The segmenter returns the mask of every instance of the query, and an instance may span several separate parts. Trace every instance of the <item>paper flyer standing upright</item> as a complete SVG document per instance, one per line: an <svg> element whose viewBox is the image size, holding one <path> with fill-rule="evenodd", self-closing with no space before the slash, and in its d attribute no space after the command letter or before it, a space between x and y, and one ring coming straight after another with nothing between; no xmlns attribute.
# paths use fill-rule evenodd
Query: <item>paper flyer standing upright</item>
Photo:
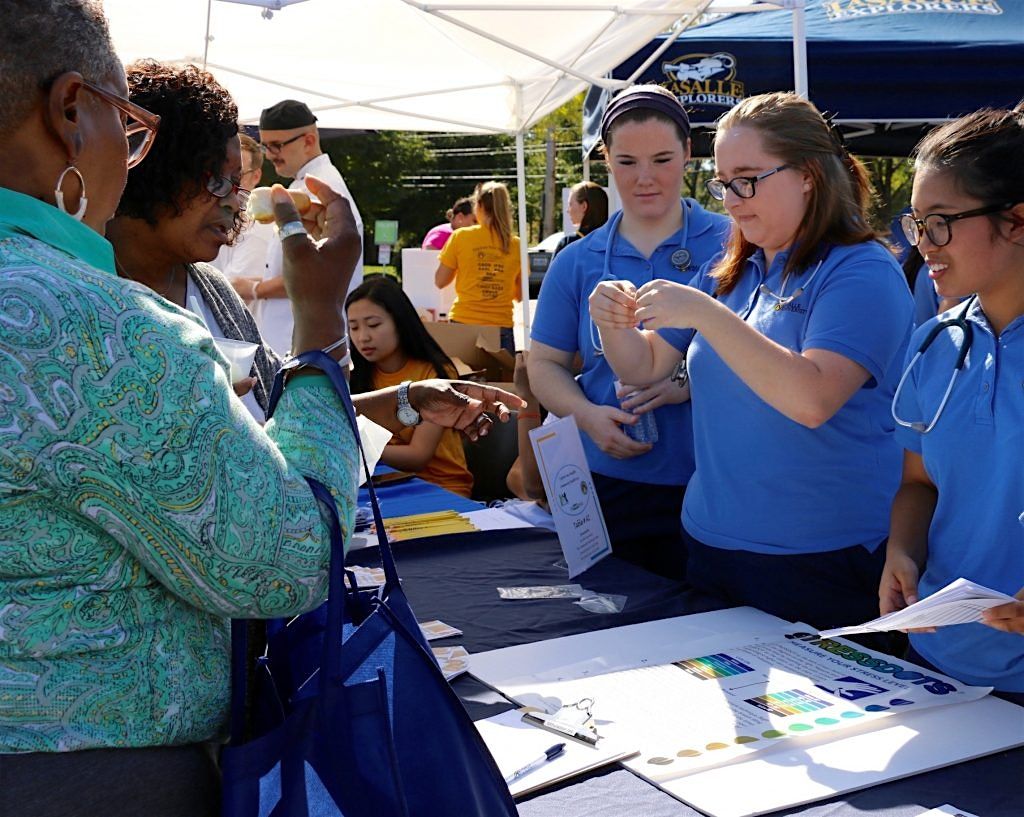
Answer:
<svg viewBox="0 0 1024 817"><path fill-rule="evenodd" d="M551 510L560 544L568 566L570 579L577 576L612 552L610 541L590 470L587 464L578 429L572 415L529 431L529 435Z"/></svg>

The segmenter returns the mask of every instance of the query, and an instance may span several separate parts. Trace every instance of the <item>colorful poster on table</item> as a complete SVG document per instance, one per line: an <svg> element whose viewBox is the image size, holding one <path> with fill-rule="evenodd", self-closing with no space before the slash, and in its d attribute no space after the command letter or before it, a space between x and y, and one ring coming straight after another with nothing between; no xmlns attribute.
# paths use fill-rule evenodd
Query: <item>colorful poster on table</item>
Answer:
<svg viewBox="0 0 1024 817"><path fill-rule="evenodd" d="M784 636L745 641L729 639L669 663L550 683L498 684L498 688L516 701L539 697L552 703L592 699L599 734L640 748L639 756L625 763L636 773L658 783L752 755L792 738L842 733L892 715L977 700L991 689L968 686L948 677L839 639L823 639L808 630L787 630Z"/></svg>

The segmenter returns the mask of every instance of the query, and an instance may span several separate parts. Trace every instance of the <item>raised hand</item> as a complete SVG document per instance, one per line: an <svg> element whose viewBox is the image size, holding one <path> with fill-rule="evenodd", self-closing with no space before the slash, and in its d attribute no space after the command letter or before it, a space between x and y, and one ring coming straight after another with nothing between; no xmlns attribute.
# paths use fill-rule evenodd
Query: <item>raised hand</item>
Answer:
<svg viewBox="0 0 1024 817"><path fill-rule="evenodd" d="M636 320L643 323L644 328L652 330L668 328L696 328L699 314L701 309L715 302L707 294L693 287L661 279L656 279L642 286L636 293Z"/></svg>
<svg viewBox="0 0 1024 817"><path fill-rule="evenodd" d="M606 329L632 328L638 324L635 314L636 305L635 300L637 290L630 281L601 281L595 288L589 298L590 317L598 327Z"/></svg>
<svg viewBox="0 0 1024 817"><path fill-rule="evenodd" d="M295 320L292 349L297 353L327 346L340 338L344 331L343 304L355 266L362 252L362 244L349 202L318 179L307 176L305 180L311 193L321 200L313 205L302 220L290 197L282 186L274 185L271 193L276 223L280 227L293 222L301 222L312 234L299 233L283 239L283 275L288 296L291 301ZM314 241L313 236L321 237L321 241Z"/></svg>

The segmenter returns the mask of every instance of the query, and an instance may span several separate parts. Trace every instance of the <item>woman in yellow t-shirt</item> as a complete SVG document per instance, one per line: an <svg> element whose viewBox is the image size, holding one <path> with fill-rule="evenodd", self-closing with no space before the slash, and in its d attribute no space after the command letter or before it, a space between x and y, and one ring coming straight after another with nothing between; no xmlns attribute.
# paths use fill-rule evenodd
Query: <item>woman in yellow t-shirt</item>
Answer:
<svg viewBox="0 0 1024 817"><path fill-rule="evenodd" d="M502 326L502 347L514 352L512 331L513 321L513 301L520 299L521 271L519 239L514 234L509 193L506 185L496 182L487 182L476 192L475 205L477 225L456 230L441 252L435 276L436 287L443 288L455 280L456 297L449 314L450 320L455 323Z"/></svg>
<svg viewBox="0 0 1024 817"><path fill-rule="evenodd" d="M424 327L414 307L398 284L384 276L374 276L366 280L347 297L346 306L352 358L351 391L356 394L418 380L456 377L456 368ZM468 470L460 437L455 431L424 421L395 435L383 451L382 462L394 468L415 473L422 478L453 492L468 498L473 488L473 476Z"/></svg>

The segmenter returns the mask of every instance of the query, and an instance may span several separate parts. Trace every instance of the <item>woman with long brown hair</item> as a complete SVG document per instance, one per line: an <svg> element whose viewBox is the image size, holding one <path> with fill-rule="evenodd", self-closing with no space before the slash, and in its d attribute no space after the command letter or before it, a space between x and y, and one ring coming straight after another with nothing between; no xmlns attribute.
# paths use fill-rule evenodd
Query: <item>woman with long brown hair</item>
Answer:
<svg viewBox="0 0 1024 817"><path fill-rule="evenodd" d="M513 335L513 302L520 299L521 275L519 239L514 233L509 192L506 186L498 182L486 182L475 194L475 213L478 224L456 230L442 251L435 275L435 286L443 288L455 280L456 297L449 314L450 321L459 323L498 326L502 328L501 337L502 347L514 352Z"/></svg>
<svg viewBox="0 0 1024 817"><path fill-rule="evenodd" d="M622 282L601 283L589 299L611 367L642 382L662 377L685 358L692 394L696 470L684 500L683 525L689 547L688 577L696 589L721 604L748 604L822 629L866 620L877 615L877 582L883 564L890 503L899 481L900 452L893 436L889 407L911 326L912 303L905 279L892 254L876 239L865 212L871 191L863 168L812 104L794 94L775 93L748 98L720 119L715 144L716 176L706 184L711 195L723 201L735 224L723 258L698 274L691 286L656 280L639 289Z"/></svg>

